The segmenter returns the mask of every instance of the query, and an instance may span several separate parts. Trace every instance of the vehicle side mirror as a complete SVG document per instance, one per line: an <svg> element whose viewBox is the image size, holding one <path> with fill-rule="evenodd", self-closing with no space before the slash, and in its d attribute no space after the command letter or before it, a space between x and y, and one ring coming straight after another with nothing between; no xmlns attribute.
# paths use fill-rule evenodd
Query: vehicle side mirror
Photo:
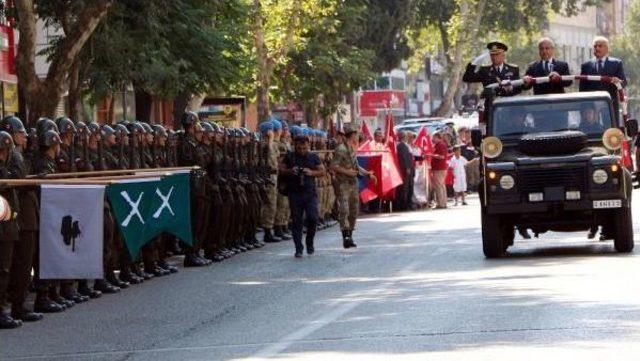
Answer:
<svg viewBox="0 0 640 361"><path fill-rule="evenodd" d="M479 148L481 146L482 140L483 135L481 130L479 129L472 129L471 132L471 140L472 144L475 148Z"/></svg>
<svg viewBox="0 0 640 361"><path fill-rule="evenodd" d="M625 125L627 133L627 135L631 137L635 137L638 133L638 120L636 119L631 119L627 120Z"/></svg>

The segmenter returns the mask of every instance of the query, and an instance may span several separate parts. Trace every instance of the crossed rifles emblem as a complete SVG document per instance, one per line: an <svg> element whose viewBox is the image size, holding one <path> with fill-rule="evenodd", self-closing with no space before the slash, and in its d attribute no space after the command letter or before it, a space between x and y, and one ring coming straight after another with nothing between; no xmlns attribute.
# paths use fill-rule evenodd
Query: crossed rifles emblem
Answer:
<svg viewBox="0 0 640 361"><path fill-rule="evenodd" d="M127 191L123 191L119 193L129 205L131 208L129 213L122 223L122 227L127 227L133 218L133 217L137 217L142 224L146 224L142 216L139 208L141 202L143 198L144 192L140 193L135 201L131 198ZM170 212L172 216L176 216L169 202L171 196L174 189L174 187L171 187L165 196L157 187L155 192L158 197L162 200L162 203L152 216L154 219L158 219L165 209L166 209Z"/></svg>

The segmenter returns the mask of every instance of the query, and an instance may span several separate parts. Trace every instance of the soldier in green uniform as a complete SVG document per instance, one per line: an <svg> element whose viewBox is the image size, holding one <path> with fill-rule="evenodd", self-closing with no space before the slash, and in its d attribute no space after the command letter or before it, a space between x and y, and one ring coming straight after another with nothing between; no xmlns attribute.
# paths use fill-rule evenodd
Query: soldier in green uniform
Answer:
<svg viewBox="0 0 640 361"><path fill-rule="evenodd" d="M0 329L8 329L20 327L23 322L3 312L4 305L7 300L12 264L14 260L14 251L19 239L19 232L18 223L13 213L10 220L6 221L0 221ZM11 178L9 171L9 165L14 146L13 140L10 134L0 130L0 179L6 179ZM17 194L14 188L8 187L2 187L0 190L0 195L8 202L12 212L16 215L19 209Z"/></svg>
<svg viewBox="0 0 640 361"><path fill-rule="evenodd" d="M284 241L287 241L292 239L288 232L288 226L290 218L289 198L281 192L278 192L277 198L276 215L274 219L274 235ZM278 147L278 151L280 155L278 158L278 163L282 162L283 158L291 149L291 136L287 122L273 118L272 121L279 122L282 126L282 131L279 140L276 132L276 140ZM282 178L280 175L279 182Z"/></svg>
<svg viewBox="0 0 640 361"><path fill-rule="evenodd" d="M264 231L264 237L263 242L268 243L279 242L281 239L273 235L273 231L277 202L277 196L278 192L277 187L278 161L279 154L278 145L275 138L276 134L276 124L269 120L260 124L260 130L265 140L264 144L265 150L265 167L269 178L269 182L266 186L266 202L263 203L261 210L261 225Z"/></svg>
<svg viewBox="0 0 640 361"><path fill-rule="evenodd" d="M43 318L42 314L27 310L25 302L31 281L31 275L37 242L38 216L38 203L35 187L18 187L16 191L20 208L17 220L18 224L20 241L15 244L12 261L9 288L9 300L11 304L11 317L25 322L37 321ZM10 157L8 165L8 178L19 179L25 178L29 173L30 163L23 157L27 146L27 136L26 131L20 119L14 116L10 116L3 119L0 123L0 129L10 134L15 145ZM51 303L46 305L47 312L58 312L64 310L61 306Z"/></svg>
<svg viewBox="0 0 640 361"><path fill-rule="evenodd" d="M207 222L206 213L208 205L206 199L205 189L203 187L203 172L193 172L192 177L191 202L193 210L192 222L194 233L194 245L185 247L185 252L184 267L200 267L209 265L212 261L204 258L200 255L203 239L199 239L198 235L202 236L203 220ZM204 132L196 113L192 112L185 112L182 117L181 122L184 132L180 134L178 150L178 166L184 166L203 165L207 162L204 159L205 152L197 145L202 141Z"/></svg>
<svg viewBox="0 0 640 361"><path fill-rule="evenodd" d="M338 146L335 150L332 162L332 167L336 175L339 189L339 220L343 238L343 248L349 248L357 246L353 239L352 235L355 225L359 207L358 176L366 176L377 182L376 178L372 173L367 171L359 166L357 160L356 152L358 145L358 131L348 124L344 126L345 142Z"/></svg>

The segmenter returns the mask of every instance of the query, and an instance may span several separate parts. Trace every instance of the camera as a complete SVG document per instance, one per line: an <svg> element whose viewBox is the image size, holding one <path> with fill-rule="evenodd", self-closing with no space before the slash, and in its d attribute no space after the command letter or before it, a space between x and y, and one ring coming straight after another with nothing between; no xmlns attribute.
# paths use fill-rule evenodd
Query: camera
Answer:
<svg viewBox="0 0 640 361"><path fill-rule="evenodd" d="M304 168L299 166L297 166L293 168L294 174L296 174L297 175L299 179L299 183L301 186L304 185L304 179L305 177Z"/></svg>

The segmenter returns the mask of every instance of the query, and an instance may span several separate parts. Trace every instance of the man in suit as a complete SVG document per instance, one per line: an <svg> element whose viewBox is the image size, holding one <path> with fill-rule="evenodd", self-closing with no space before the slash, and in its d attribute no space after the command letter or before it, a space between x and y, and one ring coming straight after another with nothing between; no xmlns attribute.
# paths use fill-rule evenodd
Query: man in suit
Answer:
<svg viewBox="0 0 640 361"><path fill-rule="evenodd" d="M507 64L505 60L508 47L503 43L496 41L487 44L488 51L472 60L468 65L463 76L463 81L470 83L480 82L485 87L491 84L506 80L515 80L520 79L519 72L519 68L515 65ZM509 96L518 94L522 91L521 87L506 86L499 89L498 96ZM483 66L477 66L490 55L491 65Z"/></svg>
<svg viewBox="0 0 640 361"><path fill-rule="evenodd" d="M569 67L567 63L554 58L555 43L549 38L546 37L539 40L538 45L540 60L533 62L529 64L523 78L525 85L523 89L527 90L533 87L533 95L565 93L564 88L569 86L573 83L570 81L561 81L561 75L570 75ZM552 82L540 84L532 84L532 78L539 77L547 77L548 75Z"/></svg>
<svg viewBox="0 0 640 361"><path fill-rule="evenodd" d="M400 142L397 146L398 161L400 168L400 172L404 183L398 188L396 203L398 210L407 210L411 209L412 197L412 193L414 183L415 169L414 157L408 144L408 133L405 131L400 131Z"/></svg>
<svg viewBox="0 0 640 361"><path fill-rule="evenodd" d="M622 60L608 56L609 50L609 42L607 38L598 35L593 41L593 50L594 58L582 64L581 69L581 75L599 75L611 77L614 84L620 84L625 88L627 84L627 80L624 72ZM615 86L601 82L585 81L580 81L579 91L596 91L601 90L608 91L617 105L617 90Z"/></svg>

